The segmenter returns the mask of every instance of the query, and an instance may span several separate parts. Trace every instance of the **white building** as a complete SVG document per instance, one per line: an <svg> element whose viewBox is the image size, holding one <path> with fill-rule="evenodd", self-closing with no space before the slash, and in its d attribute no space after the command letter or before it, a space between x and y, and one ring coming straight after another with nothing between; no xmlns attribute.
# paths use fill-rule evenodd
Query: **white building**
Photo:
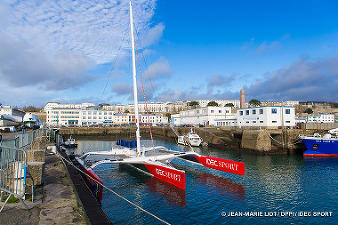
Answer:
<svg viewBox="0 0 338 225"><path fill-rule="evenodd" d="M120 113L124 113L127 109L129 112L129 110L128 106L122 105L105 105L101 108L104 110L111 111L119 112Z"/></svg>
<svg viewBox="0 0 338 225"><path fill-rule="evenodd" d="M239 108L240 106L240 100L196 100L199 104L200 107L207 107L208 103L212 101L216 101L214 102L218 103L218 106L225 107L226 104L233 104L235 108L236 107Z"/></svg>
<svg viewBox="0 0 338 225"><path fill-rule="evenodd" d="M94 107L96 105L92 103L70 104L61 104L57 102L48 102L43 109L44 109L44 112L46 112L51 109L55 108L64 109L78 109L90 107Z"/></svg>
<svg viewBox="0 0 338 225"><path fill-rule="evenodd" d="M144 124L152 124L152 126L167 124L168 124L168 118L164 116L161 114L141 114L141 118L140 122Z"/></svg>
<svg viewBox="0 0 338 225"><path fill-rule="evenodd" d="M265 101L261 102L261 106L282 106L293 107L297 105L299 105L299 101L289 100L287 101Z"/></svg>
<svg viewBox="0 0 338 225"><path fill-rule="evenodd" d="M46 121L48 126L81 126L104 125L113 125L135 124L135 117L133 114L117 113L113 111L104 110L97 108L91 107L86 108L54 108L47 110L47 117ZM168 118L160 114L149 114L149 122L148 121L148 116L144 114L140 114L140 123L153 123L151 125L168 124Z"/></svg>
<svg viewBox="0 0 338 225"><path fill-rule="evenodd" d="M309 123L334 123L335 121L335 115L330 113L317 113L319 114L315 114L306 116L306 122Z"/></svg>
<svg viewBox="0 0 338 225"><path fill-rule="evenodd" d="M214 125L215 126L220 127L225 126L229 126L233 127L237 126L237 118L236 114L231 114L233 115L225 115L227 116L223 119L216 119Z"/></svg>
<svg viewBox="0 0 338 225"><path fill-rule="evenodd" d="M22 122L25 114L26 113L18 109L13 108L10 106L4 105L0 105L0 117L3 116L7 116L7 118L15 121L16 122Z"/></svg>
<svg viewBox="0 0 338 225"><path fill-rule="evenodd" d="M199 125L209 126L210 125L214 126L215 125L217 120L226 119L228 115L229 116L234 115L232 114L231 113L231 107L203 107L205 108L200 108L182 111L180 113L178 117L178 114L172 115L172 123L177 126L182 125L186 125L186 124L198 126Z"/></svg>
<svg viewBox="0 0 338 225"><path fill-rule="evenodd" d="M113 117L113 124L121 125L125 124L129 124L129 115L127 114L119 113L115 113Z"/></svg>
<svg viewBox="0 0 338 225"><path fill-rule="evenodd" d="M166 103L160 102L150 102L146 104L142 102L138 103L139 112L142 113L148 113L146 112L153 113L159 113L174 112L178 112L182 110L187 108L187 104L183 102L173 102L175 103L169 102L164 102ZM110 110L123 113L128 112L133 113L134 111L134 107L133 103L128 105L113 105L103 106L103 110Z"/></svg>
<svg viewBox="0 0 338 225"><path fill-rule="evenodd" d="M46 121L48 126L86 126L103 124L108 123L113 123L113 111L105 111L95 108L83 108L85 109L77 108L53 108L48 110L47 111L47 116Z"/></svg>
<svg viewBox="0 0 338 225"><path fill-rule="evenodd" d="M237 127L246 127L248 126L253 127L291 127L295 126L295 108L293 107L269 106L264 107L246 108L237 110Z"/></svg>

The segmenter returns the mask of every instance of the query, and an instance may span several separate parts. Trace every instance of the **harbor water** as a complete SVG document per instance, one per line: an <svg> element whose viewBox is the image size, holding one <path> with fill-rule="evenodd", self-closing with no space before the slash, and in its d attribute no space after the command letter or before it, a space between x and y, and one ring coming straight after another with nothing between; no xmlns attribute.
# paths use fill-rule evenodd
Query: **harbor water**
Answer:
<svg viewBox="0 0 338 225"><path fill-rule="evenodd" d="M228 150L221 150L210 148L195 148L200 154L244 162L246 166L246 176L233 175L195 165L176 159L171 162L173 166L186 171L186 191L176 188L155 178L147 176L128 166L108 165L101 165L95 169L104 184L134 203L172 224L273 224L338 224L338 158L304 159L302 155L260 155ZM107 190L104 190L102 204L102 208L114 224L161 224L161 222L136 208ZM82 138L78 140L78 147L75 151L79 154L85 152L111 149L113 140L86 139ZM155 140L155 145L161 145L174 150L184 150L184 147L167 141ZM141 145L152 146L151 141L143 140Z"/></svg>

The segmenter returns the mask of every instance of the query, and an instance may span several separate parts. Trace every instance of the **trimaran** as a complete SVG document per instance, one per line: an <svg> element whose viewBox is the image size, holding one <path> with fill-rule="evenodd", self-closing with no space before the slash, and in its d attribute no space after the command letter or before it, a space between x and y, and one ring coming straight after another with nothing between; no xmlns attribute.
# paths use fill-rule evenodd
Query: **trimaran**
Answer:
<svg viewBox="0 0 338 225"><path fill-rule="evenodd" d="M135 46L133 22L132 5L130 0L129 4L130 12L130 27L131 33L132 55L133 87L134 105L136 128L136 147L135 142L131 148L124 147L130 145L131 142L125 141L120 141L118 144L123 146L113 146L112 150L106 151L89 152L74 158L86 174L92 177L92 179L87 179L95 190L98 198L102 200L102 190L96 182L102 183L96 173L92 170L99 165L106 164L126 164L131 165L144 172L161 180L171 184L181 189L185 189L185 171L174 168L168 162L174 158L178 158L202 165L209 168L241 175L245 175L245 167L244 163L212 157L199 155L198 153L194 152L192 148L185 152L176 151L170 150L162 146L142 148L141 151L140 136L140 130L138 104L136 74L135 51ZM86 159L89 155L114 156L114 159L107 159L98 161L91 165L87 166ZM156 154L149 154L153 152Z"/></svg>

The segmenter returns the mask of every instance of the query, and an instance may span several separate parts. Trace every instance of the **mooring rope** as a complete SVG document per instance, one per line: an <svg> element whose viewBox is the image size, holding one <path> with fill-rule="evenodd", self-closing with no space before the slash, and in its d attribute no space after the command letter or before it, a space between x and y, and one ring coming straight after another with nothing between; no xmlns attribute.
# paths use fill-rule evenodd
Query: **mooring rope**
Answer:
<svg viewBox="0 0 338 225"><path fill-rule="evenodd" d="M171 224L162 219L150 212L146 210L134 203L129 200L116 192L110 188L100 183L90 176L75 166L72 162L68 160L60 154L56 154L60 156L64 164L64 160L66 162L77 170L81 173L83 174L92 180L96 183L109 191L127 202L132 205L144 212L153 217L161 222L165 224L169 225Z"/></svg>
<svg viewBox="0 0 338 225"><path fill-rule="evenodd" d="M290 146L297 144L301 142L300 138L299 140L298 138L295 142L291 143L286 143L286 145L289 145L287 146L292 145ZM270 138L277 143L281 145L283 145L283 143L275 139L270 135L269 136Z"/></svg>

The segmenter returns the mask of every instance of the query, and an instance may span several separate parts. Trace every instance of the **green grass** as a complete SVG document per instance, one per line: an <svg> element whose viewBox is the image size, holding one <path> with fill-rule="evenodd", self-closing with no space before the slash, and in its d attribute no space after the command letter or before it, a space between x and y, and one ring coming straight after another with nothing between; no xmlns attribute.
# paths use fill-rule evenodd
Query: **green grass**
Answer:
<svg viewBox="0 0 338 225"><path fill-rule="evenodd" d="M19 202L19 199L12 195L8 201L8 203L15 203ZM2 201L3 202L5 202L8 196L6 195L4 195Z"/></svg>

